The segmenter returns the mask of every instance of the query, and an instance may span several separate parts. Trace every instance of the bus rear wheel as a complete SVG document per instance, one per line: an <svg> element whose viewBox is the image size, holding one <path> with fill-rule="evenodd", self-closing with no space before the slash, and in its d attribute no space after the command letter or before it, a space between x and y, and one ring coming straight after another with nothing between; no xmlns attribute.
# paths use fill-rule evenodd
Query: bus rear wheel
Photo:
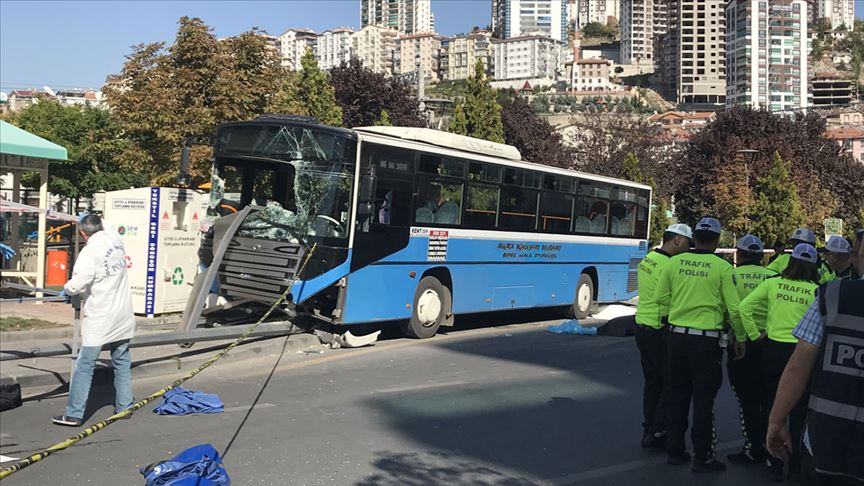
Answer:
<svg viewBox="0 0 864 486"><path fill-rule="evenodd" d="M594 286L592 278L587 274L583 273L580 276L576 291L575 299L572 308L572 314L577 319L584 319L588 317L594 300Z"/></svg>
<svg viewBox="0 0 864 486"><path fill-rule="evenodd" d="M403 327L405 334L409 337L424 339L434 336L438 329L446 319L451 312L452 302L452 297L449 289L436 278L431 276L426 276L421 279L416 289L411 317Z"/></svg>

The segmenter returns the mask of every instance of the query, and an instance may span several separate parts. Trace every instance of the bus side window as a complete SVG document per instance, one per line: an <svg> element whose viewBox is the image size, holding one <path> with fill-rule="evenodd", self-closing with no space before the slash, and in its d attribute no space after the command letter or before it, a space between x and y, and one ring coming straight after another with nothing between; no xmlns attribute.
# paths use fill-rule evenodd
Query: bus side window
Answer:
<svg viewBox="0 0 864 486"><path fill-rule="evenodd" d="M466 207L463 224L463 227L473 229L494 229L496 225L499 197L499 187L473 183L468 183Z"/></svg>
<svg viewBox="0 0 864 486"><path fill-rule="evenodd" d="M635 232L637 215L637 197L636 190L631 188L617 188L613 191L614 195L614 201L610 213L610 231L612 235L619 236L634 236Z"/></svg>
<svg viewBox="0 0 864 486"><path fill-rule="evenodd" d="M462 202L462 195L463 183L441 179L431 179L423 177L417 177L414 205L415 211L414 223L424 224L459 225L460 221Z"/></svg>
<svg viewBox="0 0 864 486"><path fill-rule="evenodd" d="M646 190L638 190L635 230L635 236L641 239L646 239L648 235L649 221L649 208L650 192Z"/></svg>
<svg viewBox="0 0 864 486"><path fill-rule="evenodd" d="M605 235L607 232L609 209L609 204L608 199L610 192L608 185L590 181L579 181L579 189L576 201L574 214L575 218L574 225L574 232L584 234Z"/></svg>
<svg viewBox="0 0 864 486"><path fill-rule="evenodd" d="M382 146L375 144L365 144L362 157L368 157L368 166L374 171L377 176L374 205L372 214L362 224L358 221L360 232L387 232L389 228L406 228L410 226L411 214L411 170L414 164L414 152L399 148Z"/></svg>
<svg viewBox="0 0 864 486"><path fill-rule="evenodd" d="M539 191L522 187L504 186L501 190L499 225L499 229L517 231L535 231L537 224L537 217L538 195Z"/></svg>
<svg viewBox="0 0 864 486"><path fill-rule="evenodd" d="M541 195L540 224L540 231L547 233L569 234L571 226L573 207L573 196L556 192L544 191Z"/></svg>

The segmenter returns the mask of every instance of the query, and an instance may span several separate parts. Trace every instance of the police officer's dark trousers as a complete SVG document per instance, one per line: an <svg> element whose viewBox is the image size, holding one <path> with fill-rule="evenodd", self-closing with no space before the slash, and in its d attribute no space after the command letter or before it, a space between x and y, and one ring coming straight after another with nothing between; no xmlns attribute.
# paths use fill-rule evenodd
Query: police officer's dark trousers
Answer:
<svg viewBox="0 0 864 486"><path fill-rule="evenodd" d="M762 372L765 383L766 400L769 413L773 403L782 374L796 347L796 343L786 343L765 339L762 356ZM789 471L800 474L801 466L801 457L800 453L802 436L807 410L808 394L805 393L790 413L788 426L791 437L793 449L789 459ZM772 457L770 460L773 467L783 468L782 462Z"/></svg>
<svg viewBox="0 0 864 486"><path fill-rule="evenodd" d="M753 457L759 459L766 457L767 452L764 445L765 437L767 433L767 422L769 411L761 367L763 341L747 341L746 346L746 354L741 360L734 360L734 352L731 347L727 349L727 371L730 384L738 400L742 432L745 440L744 449L750 452Z"/></svg>
<svg viewBox="0 0 864 486"><path fill-rule="evenodd" d="M667 443L667 451L670 456L681 456L686 452L685 438L691 401L693 405L693 424L691 435L695 457L700 460L704 461L714 457L714 421L713 408L716 395L722 383L722 350L719 346L718 338L698 335L670 332L667 347L670 368Z"/></svg>
<svg viewBox="0 0 864 486"><path fill-rule="evenodd" d="M635 330L636 343L640 352L641 362L644 379L643 402L643 410L644 418L643 425L645 433L657 433L666 431L667 412L668 362L666 344L667 335L666 328L657 329L647 326L637 324Z"/></svg>

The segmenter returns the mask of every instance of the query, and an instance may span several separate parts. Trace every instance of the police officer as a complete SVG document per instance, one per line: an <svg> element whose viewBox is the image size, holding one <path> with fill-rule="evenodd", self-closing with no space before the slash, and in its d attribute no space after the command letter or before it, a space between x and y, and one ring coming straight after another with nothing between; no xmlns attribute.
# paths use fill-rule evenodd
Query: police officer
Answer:
<svg viewBox="0 0 864 486"><path fill-rule="evenodd" d="M792 331L814 300L819 278L817 251L813 246L802 242L794 248L788 265L779 277L767 279L740 303L739 308L742 324L745 329L756 328L755 315L767 312L766 339L762 350L761 365L762 376L765 383L765 400L772 405L783 370L794 350L797 340ZM802 433L805 413L805 404L803 400L793 411L790 420L790 426L793 436L800 438ZM768 473L772 480L779 481L783 479L784 462L772 457ZM792 480L800 473L800 455L793 454L789 463L789 475Z"/></svg>
<svg viewBox="0 0 864 486"><path fill-rule="evenodd" d="M693 236L695 249L672 257L659 280L656 295L662 312L668 308L669 337L667 343L668 362L670 367L667 442L668 464L677 465L689 463L690 457L685 448L685 437L691 400L693 404L693 425L691 435L695 457L691 467L694 472L722 472L726 466L715 458L713 420L714 399L722 383L722 360L721 338L724 326L724 313L728 313L735 336L736 359L743 358L745 350L743 343L747 339L740 322L738 312L739 297L733 281L733 266L714 252L718 246L721 230L720 222L713 218L703 218L696 226ZM754 328L750 338L754 340L760 336Z"/></svg>
<svg viewBox="0 0 864 486"><path fill-rule="evenodd" d="M850 243L843 236L833 235L827 241L823 250L823 259L829 266L836 278L846 278L857 279L858 276L852 263L852 248Z"/></svg>
<svg viewBox="0 0 864 486"><path fill-rule="evenodd" d="M795 229L789 240L790 247L793 248L799 244L804 243L814 246L816 245L816 237L813 231L805 227ZM790 259L791 254L788 252L780 255L766 266L778 274L783 272L788 264ZM825 283L834 279L835 277L829 266L820 259L818 264L820 279L820 283Z"/></svg>
<svg viewBox="0 0 864 486"><path fill-rule="evenodd" d="M659 276L671 257L688 250L692 241L692 229L685 224L672 224L664 232L662 246L648 253L638 266L638 292L639 298L635 318L636 325L635 332L636 343L640 353L644 379L643 400L643 430L642 447L665 450L667 386L668 382L666 344L666 333L660 318L660 311L654 294Z"/></svg>
<svg viewBox="0 0 864 486"><path fill-rule="evenodd" d="M733 350L728 350L727 371L731 386L738 400L741 426L744 437L744 446L742 451L727 456L730 462L742 464L765 464L767 456L763 441L767 425L768 406L765 396L765 388L760 370L762 341L747 341L746 352L742 359L736 361ZM744 299L767 278L777 274L762 265L764 250L763 242L757 237L751 234L746 234L737 241L736 267L733 271L733 277L739 298ZM760 333L765 333L767 313L763 312L755 316L756 326Z"/></svg>
<svg viewBox="0 0 864 486"><path fill-rule="evenodd" d="M798 446L784 426L786 419L810 385L810 394L802 450L803 457L802 482L804 486L821 485L864 485L864 427L860 418L864 415L864 366L856 358L864 341L864 280L859 279L841 279L821 287L818 298L810 307L792 333L799 339L793 355L783 373L769 420L767 439L768 448L773 456L783 459ZM859 230L852 260L859 275L864 275L864 234Z"/></svg>

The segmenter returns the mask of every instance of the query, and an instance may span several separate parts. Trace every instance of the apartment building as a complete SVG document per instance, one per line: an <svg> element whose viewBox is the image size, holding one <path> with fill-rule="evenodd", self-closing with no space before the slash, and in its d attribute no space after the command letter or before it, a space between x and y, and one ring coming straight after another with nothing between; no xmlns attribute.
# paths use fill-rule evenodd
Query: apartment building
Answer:
<svg viewBox="0 0 864 486"><path fill-rule="evenodd" d="M809 106L808 97L808 3L804 0L730 0L726 10L726 107L745 105L779 111L802 109Z"/></svg>
<svg viewBox="0 0 864 486"><path fill-rule="evenodd" d="M388 28L370 25L351 35L352 49L352 55L360 60L365 67L373 71L389 75L394 74L394 61L397 44L398 32Z"/></svg>
<svg viewBox="0 0 864 486"><path fill-rule="evenodd" d="M726 91L726 23L725 0L679 0L677 48L676 56L678 61L676 90L678 102L690 108L702 106L721 106L725 103Z"/></svg>
<svg viewBox="0 0 864 486"><path fill-rule="evenodd" d="M431 10L431 0L361 0L361 28L373 25L390 28L402 34L434 33L434 17Z"/></svg>
<svg viewBox="0 0 864 486"><path fill-rule="evenodd" d="M556 79L558 66L562 49L564 45L549 37L537 36L524 36L500 40L492 40L493 50L493 62L494 78L498 80L539 78Z"/></svg>
<svg viewBox="0 0 864 486"><path fill-rule="evenodd" d="M466 79L473 74L476 61L481 60L487 71L491 71L492 51L491 34L486 32L480 32L446 39L442 43L442 50L440 60L442 71L441 78L445 80L457 80Z"/></svg>
<svg viewBox="0 0 864 486"><path fill-rule="evenodd" d="M814 27L821 24L832 31L842 27L849 31L854 31L855 11L855 0L811 0L812 10L811 17Z"/></svg>
<svg viewBox="0 0 864 486"><path fill-rule="evenodd" d="M290 29L279 37L279 45L282 61L282 65L293 71L298 71L302 69L300 62L307 50L310 49L315 53L319 36L313 31L304 29Z"/></svg>
<svg viewBox="0 0 864 486"><path fill-rule="evenodd" d="M338 66L344 62L346 63L351 59L353 49L352 42L352 38L353 30L346 28L339 28L326 31L318 35L316 55L319 65L322 69L328 70Z"/></svg>
<svg viewBox="0 0 864 486"><path fill-rule="evenodd" d="M559 42L567 42L568 35L567 0L498 0L503 2L503 30L502 37L506 39L520 37L528 35L538 35L551 38Z"/></svg>
<svg viewBox="0 0 864 486"><path fill-rule="evenodd" d="M439 81L439 61L442 41L442 37L435 34L427 33L402 36L397 39L396 61L394 67L394 73L403 74L421 72L426 83Z"/></svg>

